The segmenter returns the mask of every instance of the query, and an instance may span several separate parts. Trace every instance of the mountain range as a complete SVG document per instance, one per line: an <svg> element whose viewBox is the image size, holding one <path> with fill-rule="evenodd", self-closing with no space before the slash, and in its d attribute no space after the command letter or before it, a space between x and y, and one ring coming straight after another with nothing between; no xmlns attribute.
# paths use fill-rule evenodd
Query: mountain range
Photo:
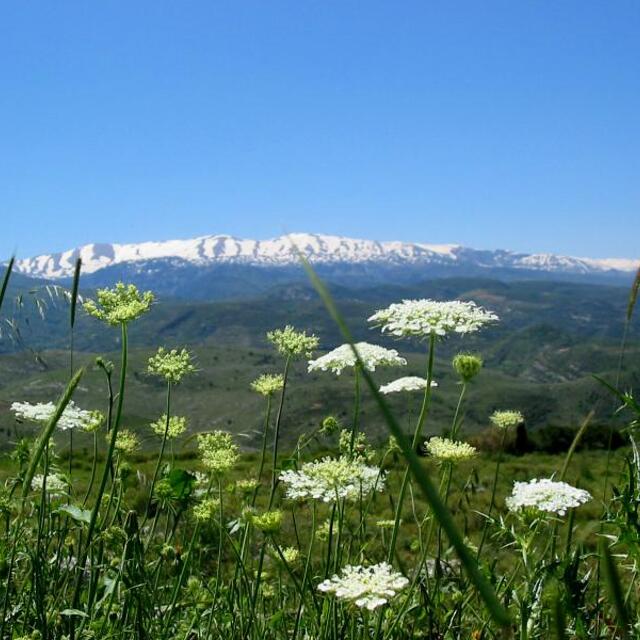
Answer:
<svg viewBox="0 0 640 640"><path fill-rule="evenodd" d="M478 250L454 244L445 245L391 241L382 242L319 234L294 233L267 240L240 239L226 235L211 235L192 239L130 244L90 244L63 252L21 259L16 262L16 271L31 277L63 282L72 277L77 257L82 259L83 286L106 286L121 278L169 295L194 299L215 299L260 294L275 284L302 279L299 254L306 256L322 276L336 283L352 286L370 286L372 282L411 283L434 277L490 277L504 280L543 279L572 280L626 284L638 266L638 260L621 258L595 259L541 253L527 254L504 250Z"/></svg>

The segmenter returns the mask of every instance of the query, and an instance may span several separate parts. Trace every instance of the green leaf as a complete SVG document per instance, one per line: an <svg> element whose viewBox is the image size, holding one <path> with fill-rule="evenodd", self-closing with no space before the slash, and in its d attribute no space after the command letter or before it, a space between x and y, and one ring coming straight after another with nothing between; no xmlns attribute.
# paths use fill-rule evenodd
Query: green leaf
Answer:
<svg viewBox="0 0 640 640"><path fill-rule="evenodd" d="M70 504L60 506L57 510L68 515L73 519L77 521L89 524L92 511Z"/></svg>
<svg viewBox="0 0 640 640"><path fill-rule="evenodd" d="M186 470L177 468L172 470L166 477L166 479L171 487L174 497L179 500L188 497L191 493L197 479L196 476Z"/></svg>

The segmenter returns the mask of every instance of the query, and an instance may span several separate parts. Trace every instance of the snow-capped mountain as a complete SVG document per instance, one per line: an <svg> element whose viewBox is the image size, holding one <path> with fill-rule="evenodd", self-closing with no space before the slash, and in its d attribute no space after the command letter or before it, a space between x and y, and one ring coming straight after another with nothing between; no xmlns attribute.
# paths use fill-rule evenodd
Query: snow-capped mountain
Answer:
<svg viewBox="0 0 640 640"><path fill-rule="evenodd" d="M471 270L490 275L492 271L537 272L541 274L596 275L626 275L638 269L638 260L618 258L606 259L580 258L549 254L525 254L502 250L489 251L472 249L453 244L445 245L399 242L381 242L326 235L294 233L267 240L240 239L226 235L214 235L185 240L176 240L130 244L91 244L59 253L18 260L15 265L18 272L34 277L56 280L72 277L76 259L81 257L83 274L95 274L109 268L121 267L138 274L145 272L149 274L187 266L194 268L210 268L217 265L237 265L267 267L294 267L299 265L298 251L318 266L348 266L400 268L438 268L438 274L448 267L467 273Z"/></svg>

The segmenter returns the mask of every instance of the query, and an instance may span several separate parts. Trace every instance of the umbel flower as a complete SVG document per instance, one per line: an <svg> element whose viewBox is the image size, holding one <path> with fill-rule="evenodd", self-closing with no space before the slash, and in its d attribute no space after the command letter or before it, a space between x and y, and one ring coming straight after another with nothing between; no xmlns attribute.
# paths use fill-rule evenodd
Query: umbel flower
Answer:
<svg viewBox="0 0 640 640"><path fill-rule="evenodd" d="M436 436L425 442L425 448L430 455L440 463L448 462L453 463L467 460L472 458L477 454L477 450L472 446L467 443L456 441L446 438Z"/></svg>
<svg viewBox="0 0 640 640"><path fill-rule="evenodd" d="M203 465L210 471L216 474L222 474L229 471L235 464L239 456L238 448L233 441L232 436L228 433L221 431L213 431L215 432L199 434L198 439L198 446L202 459Z"/></svg>
<svg viewBox="0 0 640 640"><path fill-rule="evenodd" d="M266 397L271 396L282 389L284 385L284 377L280 374L263 374L251 383L252 390L261 395Z"/></svg>
<svg viewBox="0 0 640 640"><path fill-rule="evenodd" d="M354 345L364 367L369 371L374 371L377 366L403 366L408 363L404 358L400 357L397 351L393 349L388 349L364 342L359 342ZM319 370L326 371L330 370L338 376L346 368L356 367L357 359L350 344L344 344L330 352L308 363L308 372Z"/></svg>
<svg viewBox="0 0 640 640"><path fill-rule="evenodd" d="M46 487L45 484L45 476L41 474L34 475L31 484L31 489L35 491L43 491L43 486L48 494L55 497L65 495L68 490L68 482L61 476L53 473L46 476Z"/></svg>
<svg viewBox="0 0 640 640"><path fill-rule="evenodd" d="M493 425L501 429L506 429L517 426L524 422L524 416L520 411L512 410L500 410L495 412L490 416L490 420Z"/></svg>
<svg viewBox="0 0 640 640"><path fill-rule="evenodd" d="M116 450L123 454L129 454L134 452L139 447L140 443L139 437L132 431L125 429L121 429L116 436L115 445ZM109 439L111 434L106 434Z"/></svg>
<svg viewBox="0 0 640 640"><path fill-rule="evenodd" d="M511 495L505 501L507 508L514 513L523 510L554 513L563 517L568 509L578 507L592 499L591 494L585 490L576 488L564 482L550 479L533 479L528 482L515 482Z"/></svg>
<svg viewBox="0 0 640 640"><path fill-rule="evenodd" d="M462 381L462 382L467 383L471 381L480 371L483 365L483 361L481 357L475 354L461 353L455 356L452 361L452 366Z"/></svg>
<svg viewBox="0 0 640 640"><path fill-rule="evenodd" d="M197 521L204 522L214 519L219 509L219 499L215 498L207 498L195 504L193 508L193 513L194 517Z"/></svg>
<svg viewBox="0 0 640 640"><path fill-rule="evenodd" d="M347 457L342 457L335 459L327 457L322 459L302 464L299 470L288 470L280 473L280 480L287 486L286 497L296 500L313 499L329 503L344 498L348 500L357 500L360 496L369 494L375 489L382 491L384 482L380 475L379 468L367 465L359 458L351 459Z"/></svg>
<svg viewBox="0 0 640 640"><path fill-rule="evenodd" d="M384 309L377 311L368 320L380 328L383 333L388 333L394 336L402 338L410 337L427 338L433 335L443 337L450 333L466 334L477 331L488 323L497 321L498 317L493 313L478 306L473 301L451 301L443 302L426 299L418 300L405 300L400 303L395 303Z"/></svg>
<svg viewBox="0 0 640 640"><path fill-rule="evenodd" d="M163 414L158 420L150 424L150 426L154 433L160 436L164 436L166 429L167 431L167 438L171 439L176 438L186 431L187 425L187 417L171 416L168 423L168 430L167 427L167 415Z"/></svg>
<svg viewBox="0 0 640 640"><path fill-rule="evenodd" d="M341 576L335 575L330 579L324 581L318 585L318 589L323 592L335 594L336 598L353 604L357 607L373 610L385 604L409 584L408 578L397 572L388 563L384 562L367 567L347 565L342 571Z"/></svg>
<svg viewBox="0 0 640 640"><path fill-rule="evenodd" d="M277 329L267 333L267 338L276 348L281 355L295 359L302 358L311 358L313 351L319 346L319 339L314 335L308 335L303 331L296 331L290 324L281 329Z"/></svg>
<svg viewBox="0 0 640 640"><path fill-rule="evenodd" d="M136 286L132 284L126 285L120 281L114 288L97 289L97 301L89 300L84 303L84 309L90 315L111 325L115 326L128 323L140 317L149 310L154 300L154 294L149 291L140 293Z"/></svg>
<svg viewBox="0 0 640 640"><path fill-rule="evenodd" d="M160 347L155 355L151 356L148 361L148 372L165 379L168 383L177 384L188 374L195 370L190 354L185 348L179 351L175 349L168 351L164 348Z"/></svg>
<svg viewBox="0 0 640 640"><path fill-rule="evenodd" d="M95 423L96 415L94 412L81 409L75 405L74 401L70 401L65 408L57 423L57 428L64 431L74 429L86 429ZM32 404L27 402L15 402L11 404L11 409L17 417L22 419L40 423L45 423L49 421L56 411L56 406L53 402Z"/></svg>
<svg viewBox="0 0 640 640"><path fill-rule="evenodd" d="M275 533L280 529L283 518L283 513L279 510L268 510L261 514L250 514L250 520L255 528L265 533Z"/></svg>
<svg viewBox="0 0 640 640"><path fill-rule="evenodd" d="M380 387L379 391L383 394L387 394L405 392L411 392L424 391L427 386L427 381L425 378L414 376L405 376L407 377L402 377ZM431 387L433 388L438 387L437 382L431 381Z"/></svg>

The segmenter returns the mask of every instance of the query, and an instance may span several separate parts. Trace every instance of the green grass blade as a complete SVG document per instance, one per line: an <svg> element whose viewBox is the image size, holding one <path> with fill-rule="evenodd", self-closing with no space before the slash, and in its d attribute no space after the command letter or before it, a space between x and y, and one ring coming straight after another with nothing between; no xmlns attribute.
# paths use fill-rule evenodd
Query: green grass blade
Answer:
<svg viewBox="0 0 640 640"><path fill-rule="evenodd" d="M34 452L31 458L29 466L26 473L22 490L22 497L25 498L30 489L32 481L44 451L63 412L70 401L75 390L84 372L82 368L78 370L69 383L57 404L55 412L41 433L36 443Z"/></svg>
<svg viewBox="0 0 640 640"><path fill-rule="evenodd" d="M570 463L578 444L591 421L596 411L591 410L583 422L580 428L577 432L566 455L559 479L562 481L564 480Z"/></svg>
<svg viewBox="0 0 640 640"><path fill-rule="evenodd" d="M600 554L604 561L602 566L609 596L613 603L622 632L622 637L629 638L629 615L624 600L623 589L615 562L605 541L602 541L600 545Z"/></svg>
<svg viewBox="0 0 640 640"><path fill-rule="evenodd" d="M72 330L75 323L77 303L80 276L82 261L80 257L76 261L75 267L72 287L71 291L70 310L70 324Z"/></svg>
<svg viewBox="0 0 640 640"><path fill-rule="evenodd" d="M354 341L350 332L328 291L306 259L300 255L303 266L311 281L340 330L345 341L349 343L359 364L363 376L391 432L397 440L412 473L436 517L456 551L470 579L484 601L492 617L497 624L504 626L511 624L508 613L497 597L495 591L481 572L474 556L464 542L463 538L450 512L443 502L437 489L423 468L418 457L406 436L379 392L370 374L364 366L354 346Z"/></svg>
<svg viewBox="0 0 640 640"><path fill-rule="evenodd" d="M12 256L9 261L6 268L0 288L0 309L1 309L6 292L13 267L15 260L15 256Z"/></svg>

